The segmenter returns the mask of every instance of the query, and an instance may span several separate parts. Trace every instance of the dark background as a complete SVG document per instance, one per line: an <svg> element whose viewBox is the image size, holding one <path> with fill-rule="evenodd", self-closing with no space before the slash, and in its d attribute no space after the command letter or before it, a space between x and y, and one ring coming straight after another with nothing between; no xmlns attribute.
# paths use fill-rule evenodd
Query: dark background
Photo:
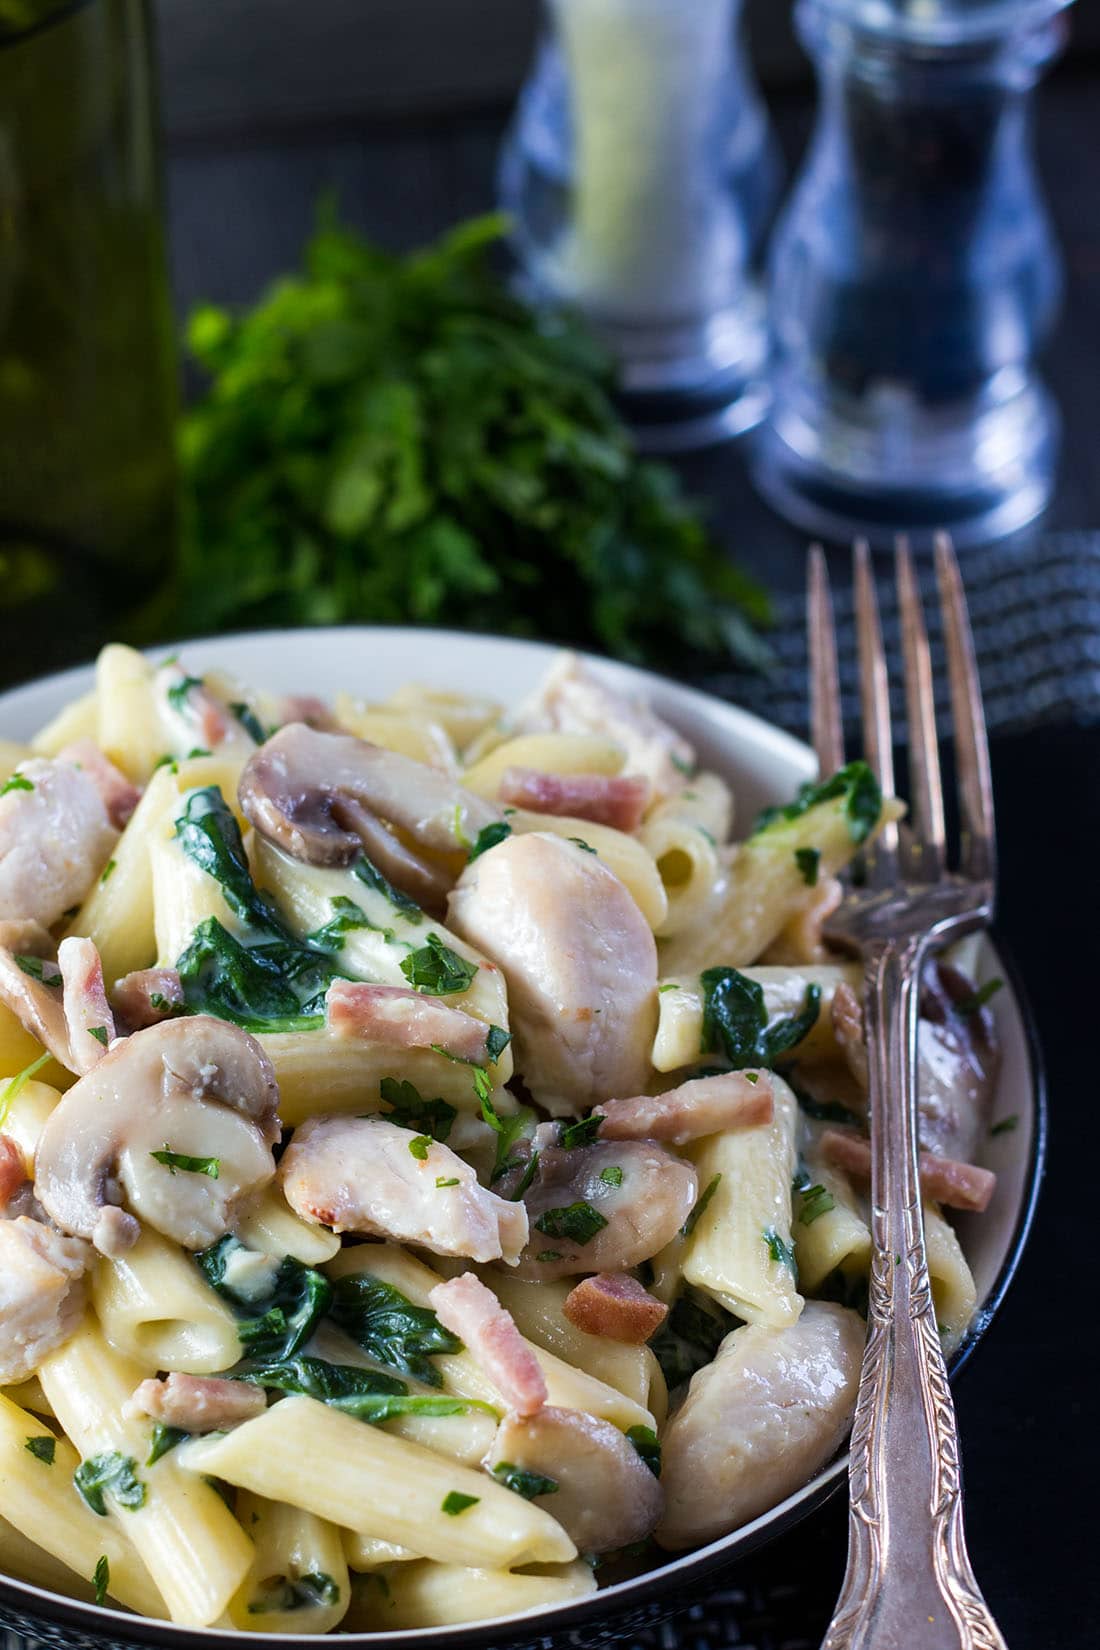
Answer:
<svg viewBox="0 0 1100 1650"><path fill-rule="evenodd" d="M539 13L529 0L248 0L159 0L173 273L180 310L200 298L243 302L297 257L319 190L335 184L346 216L392 247L415 245L457 218L492 205L495 155L513 95L525 69ZM1012 1650L1091 1650L1100 1640L1094 1605L1097 1456L1092 1398L1097 1350L1091 1247L1086 1244L1096 1190L1096 864L1100 834L1100 742L1092 727L1051 727L994 741L994 762L1003 862L1001 930L1020 962L1036 1010L1049 1069L1052 1120L1050 1166L1033 1241L1006 1305L957 1390L969 1492L968 1521L973 1563ZM1100 528L1100 388L1100 3L1073 8L1074 48L1038 94L1038 146L1041 168L1067 263L1067 306L1048 366L1067 421L1062 480L1048 526ZM716 527L732 550L775 586L793 588L802 580L803 541L752 498L736 448L693 457L684 467L695 489L713 505ZM789 1649L818 1643L843 1568L844 1508L833 1505L732 1579L796 1589L780 1639ZM788 5L759 0L749 6L755 52L788 161L795 165L813 116L812 83L791 33ZM738 1644L767 1639L769 1623L744 1621ZM688 1622L681 1643L698 1642Z"/></svg>

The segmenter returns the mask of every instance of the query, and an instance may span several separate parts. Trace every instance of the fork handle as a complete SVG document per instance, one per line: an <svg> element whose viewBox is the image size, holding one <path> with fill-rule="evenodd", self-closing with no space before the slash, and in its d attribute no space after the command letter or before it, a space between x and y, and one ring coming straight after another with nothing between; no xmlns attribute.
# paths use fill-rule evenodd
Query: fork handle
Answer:
<svg viewBox="0 0 1100 1650"><path fill-rule="evenodd" d="M871 1218L872 1242L868 1331L850 1448L850 1508L847 1571L823 1650L1005 1650L1004 1641L977 1587L965 1547L959 1446L954 1411L927 1270L917 1160L916 1047L921 964L930 944L926 934L905 940L882 941L865 951L864 1011L869 1062L869 1106L872 1145Z"/></svg>

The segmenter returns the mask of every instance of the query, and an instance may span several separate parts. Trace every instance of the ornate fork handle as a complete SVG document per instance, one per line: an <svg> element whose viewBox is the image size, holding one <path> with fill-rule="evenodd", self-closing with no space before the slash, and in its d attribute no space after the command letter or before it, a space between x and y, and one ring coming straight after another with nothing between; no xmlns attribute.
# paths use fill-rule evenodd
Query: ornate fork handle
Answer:
<svg viewBox="0 0 1100 1650"><path fill-rule="evenodd" d="M916 1048L920 966L931 941L923 934L865 944L865 1006L873 1161L871 1230L873 1243L867 1341L851 1442L849 1550L845 1580L823 1650L1005 1650L1004 1641L978 1589L965 1547L958 1436L926 1263L916 1152Z"/></svg>

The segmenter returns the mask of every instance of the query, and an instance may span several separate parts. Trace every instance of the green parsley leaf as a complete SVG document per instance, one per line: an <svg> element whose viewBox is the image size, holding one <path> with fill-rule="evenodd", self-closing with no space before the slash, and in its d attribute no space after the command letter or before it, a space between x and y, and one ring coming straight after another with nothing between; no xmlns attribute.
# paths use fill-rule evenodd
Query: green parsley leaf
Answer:
<svg viewBox="0 0 1100 1650"><path fill-rule="evenodd" d="M158 1421L154 1421L150 1437L150 1450L145 1462L146 1466L151 1466L191 1436L187 1431Z"/></svg>
<svg viewBox="0 0 1100 1650"><path fill-rule="evenodd" d="M965 1016L970 1016L979 1012L1004 986L1004 979L995 976L974 992L956 1004L956 1011Z"/></svg>
<svg viewBox="0 0 1100 1650"><path fill-rule="evenodd" d="M451 1491L446 1496L441 1504L441 1510L448 1516L457 1516L469 1508L479 1503L480 1497L472 1496L461 1492Z"/></svg>
<svg viewBox="0 0 1100 1650"><path fill-rule="evenodd" d="M194 746L187 752L187 760L192 760L202 758L209 757L213 754L211 750L207 748L199 746Z"/></svg>
<svg viewBox="0 0 1100 1650"><path fill-rule="evenodd" d="M12 792L33 792L35 788L33 782L17 771L12 773L0 788L0 798Z"/></svg>
<svg viewBox="0 0 1100 1650"><path fill-rule="evenodd" d="M800 788L794 801L786 806L766 808L757 818L752 835L756 835L776 823L795 820L822 803L841 797L845 797L845 812L851 837L856 844L864 842L876 826L881 815L883 802L881 789L869 765L861 760L847 764L828 779L819 783L807 783Z"/></svg>
<svg viewBox="0 0 1100 1650"><path fill-rule="evenodd" d="M43 1464L50 1466L54 1464L56 1448L56 1438L49 1435L37 1435L27 1437L24 1448Z"/></svg>
<svg viewBox="0 0 1100 1650"><path fill-rule="evenodd" d="M435 1185L437 1189L444 1189L459 1185L461 1183L459 1177L448 1177L438 1176L435 1181Z"/></svg>
<svg viewBox="0 0 1100 1650"><path fill-rule="evenodd" d="M504 820L489 823L481 828L475 841L468 854L468 861L472 862L507 838L512 834L512 827Z"/></svg>
<svg viewBox="0 0 1100 1650"><path fill-rule="evenodd" d="M444 943L436 933L428 934L426 945L410 953L401 961L400 968L406 979L419 991L438 996L467 991L477 972L477 964L469 962Z"/></svg>
<svg viewBox="0 0 1100 1650"><path fill-rule="evenodd" d="M106 1516L107 1509L104 1497L108 1492L119 1507L132 1511L144 1506L148 1487L136 1476L134 1459L113 1450L96 1455L82 1462L74 1472L73 1481L78 1492L88 1507L99 1516Z"/></svg>
<svg viewBox="0 0 1100 1650"><path fill-rule="evenodd" d="M799 871L805 884L810 888L817 886L820 860L820 850L816 848L807 846L794 849L794 857Z"/></svg>
<svg viewBox="0 0 1100 1650"><path fill-rule="evenodd" d="M353 874L368 887L379 893L412 924L419 924L423 919L423 912L412 897L396 888L364 854L352 867Z"/></svg>
<svg viewBox="0 0 1100 1650"><path fill-rule="evenodd" d="M608 1224L606 1218L584 1200L578 1200L571 1204L547 1209L534 1223L535 1228L547 1236L553 1238L563 1238L579 1246L584 1246Z"/></svg>
<svg viewBox="0 0 1100 1650"><path fill-rule="evenodd" d="M96 1605L102 1607L105 1603L110 1582L110 1569L109 1560L106 1555L101 1555L96 1562L92 1580L94 1588Z"/></svg>
<svg viewBox="0 0 1100 1650"><path fill-rule="evenodd" d="M249 1614L288 1613L303 1609L310 1609L339 1602L340 1590L335 1580L325 1572L308 1572L295 1577L280 1577L259 1597L250 1601L246 1609Z"/></svg>
<svg viewBox="0 0 1100 1650"><path fill-rule="evenodd" d="M166 1144L163 1149L151 1152L150 1156L169 1169L170 1173L174 1175L176 1170L201 1174L216 1181L219 1177L220 1163L219 1158L191 1156L173 1151Z"/></svg>
<svg viewBox="0 0 1100 1650"><path fill-rule="evenodd" d="M264 744L268 736L266 732L255 713L244 701L230 703L229 708L232 714L258 746Z"/></svg>
<svg viewBox="0 0 1100 1650"><path fill-rule="evenodd" d="M772 1226L763 1230L762 1239L766 1246L770 1257L776 1263L784 1266L797 1278L797 1271L793 1249Z"/></svg>
<svg viewBox="0 0 1100 1650"><path fill-rule="evenodd" d="M101 1025L87 1028L88 1034L97 1040L103 1047L107 1046L109 1040L107 1028Z"/></svg>
<svg viewBox="0 0 1100 1650"><path fill-rule="evenodd" d="M4 1123L11 1107L28 1082L49 1062L52 1054L47 1050L10 1079L0 1093L0 1128Z"/></svg>
<svg viewBox="0 0 1100 1650"><path fill-rule="evenodd" d="M110 878L116 868L117 863L115 859L111 857L108 861L102 872L99 880L101 885L105 884Z"/></svg>
<svg viewBox="0 0 1100 1650"><path fill-rule="evenodd" d="M367 1272L346 1275L334 1281L330 1314L333 1322L376 1362L408 1374L424 1384L439 1388L442 1384L442 1374L431 1361L434 1356L461 1351L462 1342L441 1325L435 1312L415 1305L397 1289Z"/></svg>
<svg viewBox="0 0 1100 1650"><path fill-rule="evenodd" d="M1019 1119L1018 1114L1011 1114L992 1125L989 1131L991 1137L1013 1132L1018 1127Z"/></svg>
<svg viewBox="0 0 1100 1650"><path fill-rule="evenodd" d="M426 1161L432 1140L429 1135L420 1135L409 1141L409 1151L412 1156L419 1161Z"/></svg>
<svg viewBox="0 0 1100 1650"><path fill-rule="evenodd" d="M661 1446L656 1433L653 1429L641 1424L636 1424L627 1429L625 1435L652 1473L659 1478L661 1470Z"/></svg>
<svg viewBox="0 0 1100 1650"><path fill-rule="evenodd" d="M16 954L14 959L23 973L48 987L53 988L62 985L62 977L56 964L37 956Z"/></svg>
<svg viewBox="0 0 1100 1650"><path fill-rule="evenodd" d="M835 1198L827 1188L820 1184L813 1184L800 1188L800 1203L797 1218L801 1224L808 1226L821 1216L835 1208Z"/></svg>
<svg viewBox="0 0 1100 1650"><path fill-rule="evenodd" d="M665 982L658 986L658 994L664 994L668 992L680 989L678 982Z"/></svg>
<svg viewBox="0 0 1100 1650"><path fill-rule="evenodd" d="M192 690L203 686L203 678L184 675L180 681L171 685L167 691L167 698L170 705L177 711L183 712L188 697Z"/></svg>
<svg viewBox="0 0 1100 1650"><path fill-rule="evenodd" d="M565 1149L574 1149L592 1144L598 1135L604 1119L602 1114L592 1114L576 1122L559 1125L557 1145Z"/></svg>
<svg viewBox="0 0 1100 1650"><path fill-rule="evenodd" d="M512 1039L512 1034L495 1024L491 1024L486 1039L486 1048L488 1060L495 1064Z"/></svg>
<svg viewBox="0 0 1100 1650"><path fill-rule="evenodd" d="M380 1081L380 1096L392 1109L380 1115L402 1127L418 1131L440 1141L446 1141L457 1115L457 1108L440 1098L425 1099L411 1082L388 1077Z"/></svg>
<svg viewBox="0 0 1100 1650"><path fill-rule="evenodd" d="M575 845L580 849L590 854L596 855L598 851L586 841L579 837L568 837L567 840Z"/></svg>
<svg viewBox="0 0 1100 1650"><path fill-rule="evenodd" d="M519 1467L510 1462L502 1461L495 1464L492 1469L492 1475L505 1487L527 1500L559 1492L560 1485L555 1479L536 1472Z"/></svg>
<svg viewBox="0 0 1100 1650"><path fill-rule="evenodd" d="M563 1258L562 1252L548 1249L538 1253L535 1258L538 1263L549 1263L559 1260Z"/></svg>
<svg viewBox="0 0 1100 1650"><path fill-rule="evenodd" d="M602 1182L613 1187L620 1187L623 1182L623 1169L617 1165L610 1165L599 1172L599 1177Z"/></svg>
<svg viewBox="0 0 1100 1650"><path fill-rule="evenodd" d="M340 895L331 900L332 917L326 924L308 935L308 943L321 949L335 952L344 949L348 933L362 930L380 931L387 943L394 943L396 938L393 928L379 926L368 919L358 904L346 896Z"/></svg>
<svg viewBox="0 0 1100 1650"><path fill-rule="evenodd" d="M717 1190L722 1178L721 1173L716 1173L697 1200L681 1229L681 1235L686 1238L691 1236Z"/></svg>

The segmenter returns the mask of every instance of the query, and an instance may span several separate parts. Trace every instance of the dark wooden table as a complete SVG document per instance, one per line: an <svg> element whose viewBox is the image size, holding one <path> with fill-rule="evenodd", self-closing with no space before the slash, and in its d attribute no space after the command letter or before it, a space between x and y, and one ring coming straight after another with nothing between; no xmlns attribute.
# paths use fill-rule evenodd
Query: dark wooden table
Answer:
<svg viewBox="0 0 1100 1650"><path fill-rule="evenodd" d="M1002 932L1021 965L1039 1020L1050 1076L1052 1131L1049 1174L1034 1238L1003 1311L957 1390L969 1491L969 1524L974 1564L1013 1650L1092 1650L1099 1636L1085 1578L1095 1572L1096 1425L1091 1406L1097 1351L1091 1243L1096 1175L1096 868L1100 838L1100 741L1092 730L1066 727L997 740L994 756L1003 856ZM505 115L495 108L435 122L343 125L177 144L169 155L174 276L180 309L200 298L245 302L269 278L294 264L320 191L335 188L347 218L395 248L422 242L455 219L492 205L495 156ZM1095 180L1100 75L1075 67L1054 76L1040 96L1040 162L1068 267L1063 325L1050 354L1050 377L1064 409L1066 432L1061 485L1047 525L1100 528L1100 464L1093 453L1100 380L1100 194ZM735 446L697 455L682 466L733 553L776 587L794 588L802 579L804 541L753 497ZM833 1505L755 1561L774 1579L788 1577L806 1588L789 1647L817 1645L843 1568L844 1508ZM804 143L812 108L804 94L786 94L775 103L777 126L792 162Z"/></svg>

